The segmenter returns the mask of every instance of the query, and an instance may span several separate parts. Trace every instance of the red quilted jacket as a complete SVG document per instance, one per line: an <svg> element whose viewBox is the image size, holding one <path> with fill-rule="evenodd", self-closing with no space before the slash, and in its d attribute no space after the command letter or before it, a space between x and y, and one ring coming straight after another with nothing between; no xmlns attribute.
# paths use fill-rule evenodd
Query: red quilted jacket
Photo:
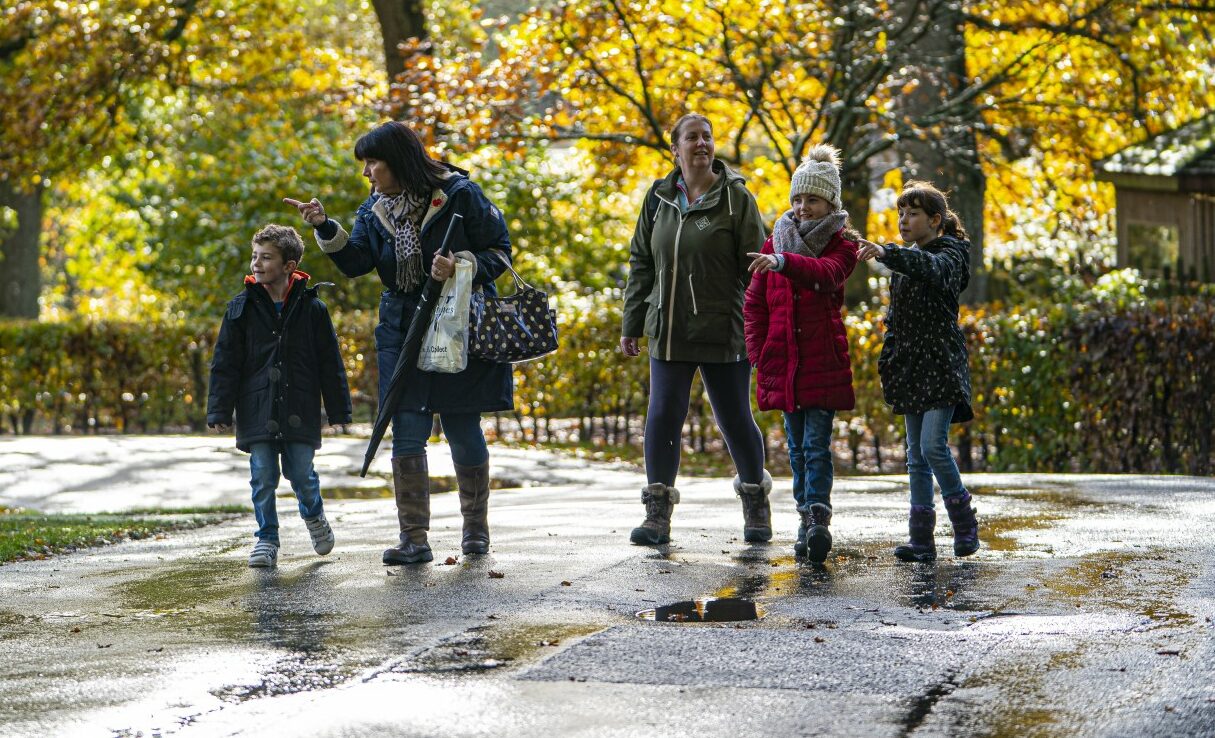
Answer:
<svg viewBox="0 0 1215 738"><path fill-rule="evenodd" d="M760 410L778 409L789 413L806 408L850 410L855 404L846 333L841 314L844 284L857 262L857 244L844 238L842 230L834 236L818 258L786 252L784 270L754 276L746 293L744 310L746 342L749 360L757 369L757 398ZM773 253L773 242L770 236L762 248L763 253Z"/></svg>

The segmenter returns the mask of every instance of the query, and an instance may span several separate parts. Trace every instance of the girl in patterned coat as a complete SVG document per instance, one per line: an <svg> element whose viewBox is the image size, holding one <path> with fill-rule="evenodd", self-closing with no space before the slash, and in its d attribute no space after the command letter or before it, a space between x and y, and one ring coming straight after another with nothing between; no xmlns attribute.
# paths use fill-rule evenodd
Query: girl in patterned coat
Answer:
<svg viewBox="0 0 1215 738"><path fill-rule="evenodd" d="M904 561L930 561L936 558L933 478L937 482L953 528L955 556L968 556L979 549L978 527L969 492L965 488L948 444L949 425L973 419L970 378L965 340L958 323L958 297L969 282L969 243L958 217L949 209L945 195L928 182L908 182L897 202L900 235L906 246L881 245L861 240L860 260L876 259L892 270L890 303L885 321L885 339L878 363L885 401L905 417L910 496L909 542L895 548L894 554Z"/></svg>
<svg viewBox="0 0 1215 738"><path fill-rule="evenodd" d="M832 513L830 494L833 482L831 440L835 411L853 409L855 402L846 333L841 314L845 282L857 263L857 236L848 226L848 213L842 209L838 150L828 145L817 145L791 177L790 209L777 220L773 234L758 253L749 253L753 277L747 291L744 311L748 357L757 370L757 399L760 410L782 409L793 476L793 492L801 519L794 553L805 554L812 562L824 562L833 542L829 529Z"/></svg>

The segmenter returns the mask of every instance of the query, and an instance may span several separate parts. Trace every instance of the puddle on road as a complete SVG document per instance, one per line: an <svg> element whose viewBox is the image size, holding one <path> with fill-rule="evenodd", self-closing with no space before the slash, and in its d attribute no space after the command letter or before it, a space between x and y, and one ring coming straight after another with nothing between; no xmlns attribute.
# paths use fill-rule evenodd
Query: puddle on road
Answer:
<svg viewBox="0 0 1215 738"><path fill-rule="evenodd" d="M1109 503L1086 498L1080 495L1077 487L1070 485L1062 485L1051 488L977 486L968 488L975 499L976 508L982 504L984 496L1005 497L1027 502L1047 505L1068 510L1088 509L1110 507Z"/></svg>
<svg viewBox="0 0 1215 738"><path fill-rule="evenodd" d="M36 616L30 616L9 611L0 611L0 640L7 640L27 635L39 627L41 619Z"/></svg>
<svg viewBox="0 0 1215 738"><path fill-rule="evenodd" d="M1111 609L1133 612L1148 618L1161 627L1193 626L1196 617L1176 607L1176 598L1186 588L1197 573L1197 567L1180 562L1172 552L1157 549L1148 551L1113 551L1094 554L1057 574L1043 580L1044 596L1087 609Z"/></svg>
<svg viewBox="0 0 1215 738"><path fill-rule="evenodd" d="M242 684L232 684L209 692L216 698L229 703L240 703L248 700L286 695L334 688L355 678L366 669L380 663L380 659L353 660L346 654L330 651L323 660L317 654L301 653L292 653L269 664L263 671L261 681Z"/></svg>
<svg viewBox="0 0 1215 738"><path fill-rule="evenodd" d="M246 593L253 587L246 570L239 567L237 562L227 558L205 558L193 560L188 564L158 571L150 576L120 584L113 588L126 599L125 605L131 609L171 613L184 611L215 600L235 598Z"/></svg>
<svg viewBox="0 0 1215 738"><path fill-rule="evenodd" d="M558 624L493 625L476 626L428 650L416 658L392 669L393 672L425 673L490 671L509 665L515 665L544 655L567 641L599 632L605 626L590 624Z"/></svg>
<svg viewBox="0 0 1215 738"><path fill-rule="evenodd" d="M1022 550L1028 550L1027 546L1019 543L1014 533L1031 530L1040 530L1048 528L1057 522L1066 518L1062 514L1038 513L1034 515L1003 517L979 517L979 537L983 546L990 550L1007 553ZM937 553L948 553L948 549L944 552Z"/></svg>
<svg viewBox="0 0 1215 738"><path fill-rule="evenodd" d="M733 622L755 620L762 618L766 613L764 609L751 600L739 598L699 598L694 600L683 601L638 612L636 616L640 619L662 622Z"/></svg>

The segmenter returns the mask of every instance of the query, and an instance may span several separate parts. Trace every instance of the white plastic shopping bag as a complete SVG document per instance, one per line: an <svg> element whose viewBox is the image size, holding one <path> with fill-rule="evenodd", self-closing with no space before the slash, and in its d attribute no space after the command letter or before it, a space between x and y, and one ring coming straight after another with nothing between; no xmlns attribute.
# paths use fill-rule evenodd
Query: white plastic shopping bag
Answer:
<svg viewBox="0 0 1215 738"><path fill-rule="evenodd" d="M467 367L469 310L473 278L476 268L474 263L457 257L454 274L443 285L419 353L418 368L424 371L455 373L462 371Z"/></svg>

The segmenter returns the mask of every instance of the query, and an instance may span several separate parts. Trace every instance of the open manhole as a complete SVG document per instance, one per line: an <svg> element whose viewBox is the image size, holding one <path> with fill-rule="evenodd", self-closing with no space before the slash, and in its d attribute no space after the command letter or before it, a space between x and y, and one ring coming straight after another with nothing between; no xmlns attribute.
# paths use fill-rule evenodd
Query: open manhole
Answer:
<svg viewBox="0 0 1215 738"><path fill-rule="evenodd" d="M638 618L660 622L725 622L755 620L761 618L766 614L762 607L750 600L739 598L699 598L694 600L682 601L642 611L637 613Z"/></svg>

